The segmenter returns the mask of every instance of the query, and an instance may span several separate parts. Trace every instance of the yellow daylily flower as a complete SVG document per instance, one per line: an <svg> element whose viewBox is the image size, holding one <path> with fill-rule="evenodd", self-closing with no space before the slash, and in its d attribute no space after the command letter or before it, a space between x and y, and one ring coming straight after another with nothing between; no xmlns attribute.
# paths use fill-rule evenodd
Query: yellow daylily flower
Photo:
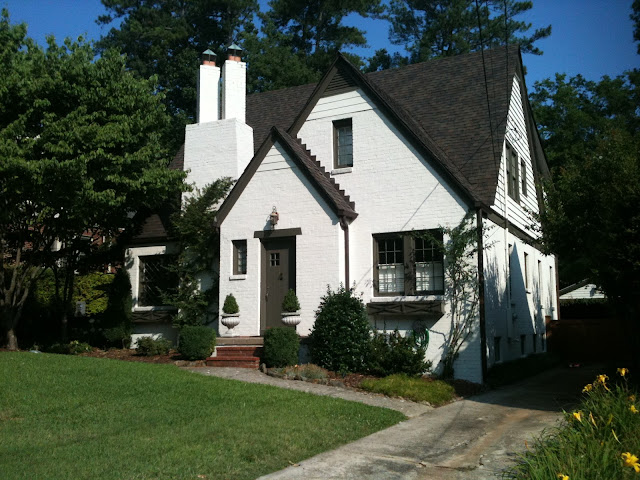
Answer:
<svg viewBox="0 0 640 480"><path fill-rule="evenodd" d="M621 457L624 463L624 466L633 468L636 472L636 473L640 473L640 465L639 460L637 456L633 455L629 452L621 453Z"/></svg>
<svg viewBox="0 0 640 480"><path fill-rule="evenodd" d="M634 414L639 412L639 410L634 406L636 405L632 404L629 409L630 409L631 412L634 413Z"/></svg>
<svg viewBox="0 0 640 480"><path fill-rule="evenodd" d="M618 368L617 371L617 373L621 375L623 377L625 377L628 372L629 374L629 370L626 368Z"/></svg>
<svg viewBox="0 0 640 480"><path fill-rule="evenodd" d="M558 479L563 480L570 480L570 478L569 476L562 473L558 473L557 476Z"/></svg>
<svg viewBox="0 0 640 480"><path fill-rule="evenodd" d="M599 375L598 375L596 379L597 382L602 384L604 385L606 381L607 379L608 381L608 376L603 374Z"/></svg>
<svg viewBox="0 0 640 480"><path fill-rule="evenodd" d="M592 384L588 384L583 388L582 392L585 393L592 391L593 387L593 385Z"/></svg>
<svg viewBox="0 0 640 480"><path fill-rule="evenodd" d="M630 395L628 398L628 400L632 403L634 403L636 400L636 396L634 395Z"/></svg>
<svg viewBox="0 0 640 480"><path fill-rule="evenodd" d="M582 413L581 411L577 411L572 413L573 418L580 422L582 421Z"/></svg>
<svg viewBox="0 0 640 480"><path fill-rule="evenodd" d="M591 412L589 412L589 418L592 424L597 427L595 420Z"/></svg>

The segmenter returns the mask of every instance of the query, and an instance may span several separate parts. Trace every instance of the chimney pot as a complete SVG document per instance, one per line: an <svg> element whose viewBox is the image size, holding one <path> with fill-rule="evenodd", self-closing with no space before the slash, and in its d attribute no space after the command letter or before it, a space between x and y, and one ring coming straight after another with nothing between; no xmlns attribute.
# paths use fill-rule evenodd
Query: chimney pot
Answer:
<svg viewBox="0 0 640 480"><path fill-rule="evenodd" d="M216 64L216 58L217 56L212 50L208 49L202 53L202 65L206 65L215 66Z"/></svg>
<svg viewBox="0 0 640 480"><path fill-rule="evenodd" d="M227 47L227 59L232 61L241 62L241 56L243 49L234 43L233 43Z"/></svg>

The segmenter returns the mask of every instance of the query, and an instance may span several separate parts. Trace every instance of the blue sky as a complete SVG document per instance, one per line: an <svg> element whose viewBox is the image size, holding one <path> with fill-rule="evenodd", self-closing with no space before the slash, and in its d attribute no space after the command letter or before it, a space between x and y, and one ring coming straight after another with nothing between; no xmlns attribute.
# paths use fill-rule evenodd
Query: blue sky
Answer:
<svg viewBox="0 0 640 480"><path fill-rule="evenodd" d="M531 90L534 81L553 76L557 71L573 75L580 73L589 79L597 80L604 75L616 76L626 70L640 66L640 55L636 55L636 47L632 37L632 23L629 17L633 0L533 0L533 8L521 19L533 23L533 28L552 25L552 36L536 43L544 52L543 56L525 55L523 59L528 71L526 82ZM99 0L0 0L0 5L8 8L13 22L26 22L29 27L28 34L42 44L47 34L53 34L59 42L66 36L75 37L86 33L89 39L96 39L108 31L108 27L99 27L94 21L104 10ZM366 57L372 56L376 49L383 48L394 51L400 48L390 45L388 38L388 23L359 18L350 20L368 32L367 37L370 47L356 51ZM267 0L260 0L262 6Z"/></svg>

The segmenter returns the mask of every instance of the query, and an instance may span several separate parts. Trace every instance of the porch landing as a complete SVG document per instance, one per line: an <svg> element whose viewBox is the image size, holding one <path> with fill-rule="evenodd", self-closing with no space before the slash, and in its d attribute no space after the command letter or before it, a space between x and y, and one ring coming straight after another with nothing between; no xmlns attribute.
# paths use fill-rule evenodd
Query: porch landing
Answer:
<svg viewBox="0 0 640 480"><path fill-rule="evenodd" d="M260 359L262 355L264 341L263 337L219 337L216 342L216 348L212 356L206 359L206 365L212 367L224 367L247 368L258 369L260 364Z"/></svg>

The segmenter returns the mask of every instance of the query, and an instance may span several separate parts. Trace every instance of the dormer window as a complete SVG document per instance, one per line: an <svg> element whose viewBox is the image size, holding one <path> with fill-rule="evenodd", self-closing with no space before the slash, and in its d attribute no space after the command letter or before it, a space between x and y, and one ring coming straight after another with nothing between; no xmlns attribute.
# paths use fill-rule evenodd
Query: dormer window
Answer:
<svg viewBox="0 0 640 480"><path fill-rule="evenodd" d="M352 119L345 119L341 120L333 121L334 141L334 167L337 169L351 167L353 166L353 148L352 125Z"/></svg>
<svg viewBox="0 0 640 480"><path fill-rule="evenodd" d="M520 194L519 187L520 189L518 157L513 147L508 143L506 143L506 170L507 192L510 197L516 201L520 201Z"/></svg>

